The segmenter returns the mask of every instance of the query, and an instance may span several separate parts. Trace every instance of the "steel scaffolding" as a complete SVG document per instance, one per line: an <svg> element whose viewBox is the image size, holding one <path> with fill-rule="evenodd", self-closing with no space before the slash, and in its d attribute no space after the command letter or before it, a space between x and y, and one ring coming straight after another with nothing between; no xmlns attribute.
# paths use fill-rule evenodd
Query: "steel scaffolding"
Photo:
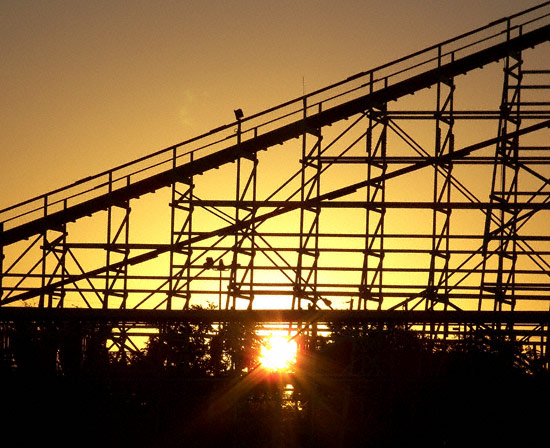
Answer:
<svg viewBox="0 0 550 448"><path fill-rule="evenodd" d="M271 309L270 319L299 328L336 319L389 321L394 318L437 339L456 339L460 327L485 325L505 330L547 356L550 302L550 237L547 222L550 205L550 146L548 142L550 119L550 60L547 43L550 39L550 3L511 16L248 117L236 113L236 121L144 157L12 206L0 211L0 319L11 321L19 308L30 308L28 319L50 319L79 307L78 320L98 318L97 309L115 317L120 328L155 327L159 317L146 313L167 312L175 319L190 319L193 305L212 308L208 319L223 322L239 310ZM319 310L323 319L310 318Z"/></svg>

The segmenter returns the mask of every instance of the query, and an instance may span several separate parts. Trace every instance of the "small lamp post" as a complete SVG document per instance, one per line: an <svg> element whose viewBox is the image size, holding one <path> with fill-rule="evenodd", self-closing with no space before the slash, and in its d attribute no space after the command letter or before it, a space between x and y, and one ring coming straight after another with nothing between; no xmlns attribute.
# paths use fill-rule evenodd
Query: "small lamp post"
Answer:
<svg viewBox="0 0 550 448"><path fill-rule="evenodd" d="M204 269L212 269L219 272L219 310L223 309L222 308L222 272L230 268L225 265L222 259L220 259L217 265L215 263L212 257L207 257L206 261L204 264Z"/></svg>

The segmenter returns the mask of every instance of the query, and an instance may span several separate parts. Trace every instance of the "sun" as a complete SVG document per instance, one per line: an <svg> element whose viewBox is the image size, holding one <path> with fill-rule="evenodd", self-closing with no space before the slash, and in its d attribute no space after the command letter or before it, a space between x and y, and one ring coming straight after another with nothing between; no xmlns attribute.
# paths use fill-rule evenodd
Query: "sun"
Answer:
<svg viewBox="0 0 550 448"><path fill-rule="evenodd" d="M264 344L262 347L259 360L262 367L271 371L280 371L289 370L296 363L297 347L296 340L282 336L271 335L266 339Z"/></svg>

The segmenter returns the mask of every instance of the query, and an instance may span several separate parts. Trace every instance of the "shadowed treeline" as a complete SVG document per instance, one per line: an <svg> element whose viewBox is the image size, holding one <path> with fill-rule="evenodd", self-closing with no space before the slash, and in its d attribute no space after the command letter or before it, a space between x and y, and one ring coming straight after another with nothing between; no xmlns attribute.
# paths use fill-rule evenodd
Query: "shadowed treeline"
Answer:
<svg viewBox="0 0 550 448"><path fill-rule="evenodd" d="M482 331L474 332L452 346L442 347L429 340L422 340L417 333L398 328L380 330L358 326L333 328L334 341L316 355L317 370L321 372L317 394L318 405L315 420L316 431L313 439L324 446L370 446L380 447L425 446L457 447L472 446L521 446L542 439L548 412L537 407L537 402L548 399L550 390L547 373L540 367L532 354L522 352L521 347L496 333Z"/></svg>
<svg viewBox="0 0 550 448"><path fill-rule="evenodd" d="M548 413L544 405L550 397L550 384L546 370L538 364L536 354L524 352L522 346L496 332L478 330L447 346L422 338L418 333L398 327L333 326L331 337L301 337L298 363L294 374L268 373L256 366L260 343L253 327L234 323L215 328L208 324L180 324L163 328L142 351L109 351L106 342L114 337L111 328L87 328L69 323L55 324L5 324L2 330L1 389L4 437L13 436L17 447L54 442L58 446L99 446L166 447L208 446L247 447L387 447L408 446L441 447L531 445L545 436Z"/></svg>

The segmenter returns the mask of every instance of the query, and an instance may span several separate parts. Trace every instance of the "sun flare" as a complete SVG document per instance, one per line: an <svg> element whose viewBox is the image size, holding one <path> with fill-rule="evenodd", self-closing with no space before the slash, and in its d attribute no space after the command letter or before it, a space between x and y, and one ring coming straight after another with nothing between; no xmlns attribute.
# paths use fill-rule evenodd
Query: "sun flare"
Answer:
<svg viewBox="0 0 550 448"><path fill-rule="evenodd" d="M265 343L262 347L260 357L260 364L266 369L272 371L280 371L289 369L296 363L297 347L296 341L287 337L277 336L272 335L264 341Z"/></svg>

